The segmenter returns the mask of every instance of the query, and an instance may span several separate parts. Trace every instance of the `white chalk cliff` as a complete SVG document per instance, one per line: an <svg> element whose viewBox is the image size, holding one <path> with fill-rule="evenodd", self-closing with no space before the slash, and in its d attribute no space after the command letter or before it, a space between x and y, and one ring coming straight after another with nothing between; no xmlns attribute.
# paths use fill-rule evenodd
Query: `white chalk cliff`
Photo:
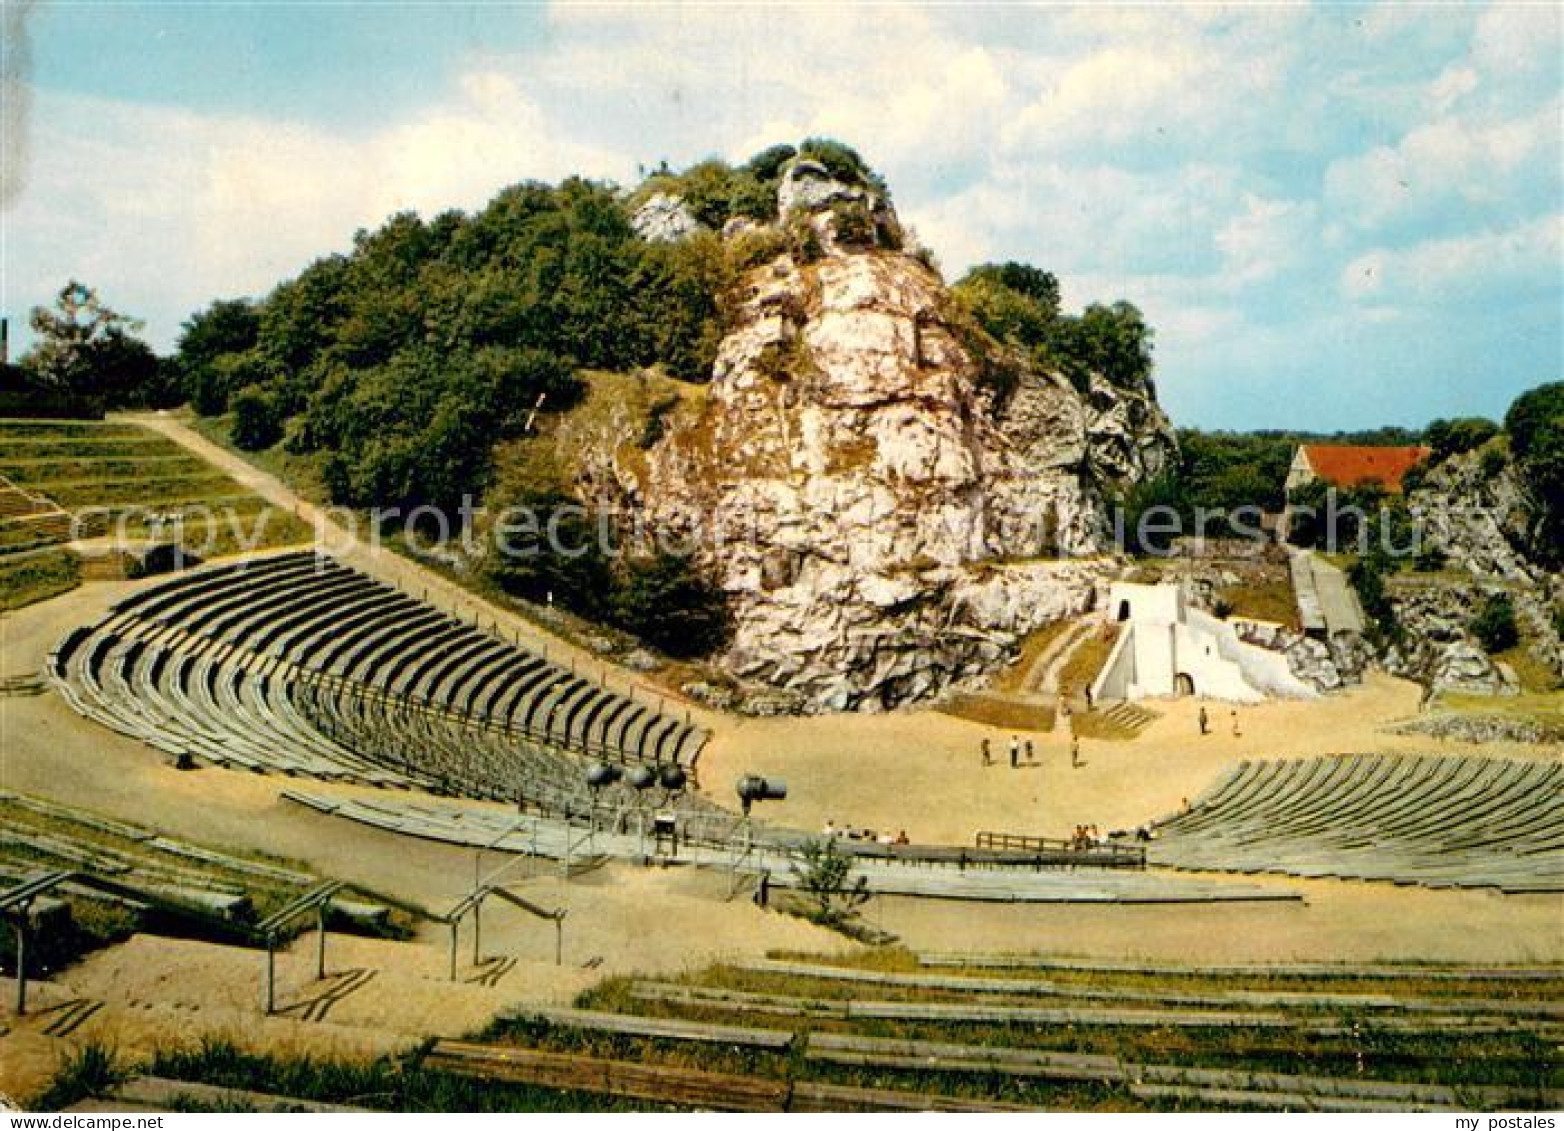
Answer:
<svg viewBox="0 0 1564 1131"><path fill-rule="evenodd" d="M678 421L636 468L614 475L652 523L696 533L701 559L729 596L735 633L720 663L736 677L771 689L793 710L880 709L980 680L1012 655L1019 640L1039 625L1086 610L1117 565L1110 560L1106 496L1158 471L1176 448L1172 431L1149 388L1123 389L1097 377L1081 392L1060 376L1024 367L1018 386L1001 406L978 379L1000 348L965 321L937 273L911 254L837 240L837 209L844 200L864 208L879 231L896 224L888 203L866 188L835 183L813 162L798 161L781 182L779 225L812 225L822 251L811 263L786 252L749 272L701 410Z"/></svg>

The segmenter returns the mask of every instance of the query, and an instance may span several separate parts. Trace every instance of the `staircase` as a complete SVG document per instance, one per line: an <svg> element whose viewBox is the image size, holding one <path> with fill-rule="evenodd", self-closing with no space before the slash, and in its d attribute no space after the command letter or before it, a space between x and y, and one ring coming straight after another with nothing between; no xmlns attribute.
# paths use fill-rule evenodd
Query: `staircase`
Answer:
<svg viewBox="0 0 1564 1131"><path fill-rule="evenodd" d="M1126 702L1117 702L1086 714L1072 716L1076 733L1086 737L1113 740L1126 740L1133 739L1152 722L1161 716L1157 713L1136 703Z"/></svg>

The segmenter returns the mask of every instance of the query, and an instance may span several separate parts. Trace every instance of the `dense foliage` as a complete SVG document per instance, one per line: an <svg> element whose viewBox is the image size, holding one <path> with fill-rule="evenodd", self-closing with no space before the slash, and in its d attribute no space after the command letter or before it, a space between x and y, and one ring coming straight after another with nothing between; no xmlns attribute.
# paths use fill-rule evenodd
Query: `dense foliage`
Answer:
<svg viewBox="0 0 1564 1131"><path fill-rule="evenodd" d="M320 259L258 303L219 302L189 319L176 355L184 390L198 410L212 414L243 403L248 420L263 426L246 437L250 446L281 430L293 452L320 451L333 501L355 505L452 507L484 486L493 442L516 429L530 411L567 409L579 395L578 367L622 369L659 364L681 379L704 380L721 336L719 301L730 272L714 236L654 246L634 236L619 195L610 187L572 178L555 188L529 182L506 190L476 216L447 213L427 222L410 213L395 215L375 232L359 232L351 252ZM269 404L276 422L262 420L261 405Z"/></svg>
<svg viewBox="0 0 1564 1131"><path fill-rule="evenodd" d="M1556 566L1564 564L1564 381L1540 385L1516 399L1508 410L1505 421L1511 452L1530 494L1534 511L1536 551L1545 564Z"/></svg>
<svg viewBox="0 0 1564 1131"><path fill-rule="evenodd" d="M1348 578L1354 589L1367 619L1367 636L1376 647L1384 647L1400 640L1402 632L1385 579L1397 571L1397 563L1375 545L1368 553L1356 559L1348 569Z"/></svg>
<svg viewBox="0 0 1564 1131"><path fill-rule="evenodd" d="M1514 606L1510 596L1505 593L1496 593L1489 596L1471 622L1469 627L1487 652L1491 654L1504 652L1519 643L1519 633Z"/></svg>
<svg viewBox="0 0 1564 1131"><path fill-rule="evenodd" d="M488 576L509 593L539 603L556 603L580 616L620 627L671 656L682 658L705 655L722 647L730 630L724 593L701 574L690 558L665 552L640 557L616 553L616 532L598 516L561 494L537 494L526 497L515 510L534 519L525 524L527 536L498 545L487 567Z"/></svg>
<svg viewBox="0 0 1564 1131"><path fill-rule="evenodd" d="M1430 423L1425 430L1425 441L1431 449L1431 462L1436 464L1454 455L1462 454L1480 447L1499 433L1499 425L1483 417L1465 417L1451 420L1438 419Z"/></svg>
<svg viewBox="0 0 1564 1131"><path fill-rule="evenodd" d="M1077 316L1060 312L1058 280L1050 273L1028 265L1010 262L1002 264L986 264L973 268L953 288L955 296L988 334L1025 354L1038 368L1058 370L1083 390L1094 373L1120 388L1139 389L1149 385L1152 371L1152 331L1135 305L1122 301L1110 305L1092 304Z"/></svg>

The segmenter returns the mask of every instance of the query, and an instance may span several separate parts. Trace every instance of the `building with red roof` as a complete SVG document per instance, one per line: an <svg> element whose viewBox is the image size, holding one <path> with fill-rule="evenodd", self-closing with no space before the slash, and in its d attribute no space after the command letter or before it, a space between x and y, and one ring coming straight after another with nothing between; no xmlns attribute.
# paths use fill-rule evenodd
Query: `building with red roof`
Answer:
<svg viewBox="0 0 1564 1131"><path fill-rule="evenodd" d="M1292 462L1286 484L1288 493L1319 479L1341 490L1377 484L1389 493L1400 494L1406 472L1426 461L1432 450L1425 446L1402 446L1386 447L1309 444L1299 446Z"/></svg>

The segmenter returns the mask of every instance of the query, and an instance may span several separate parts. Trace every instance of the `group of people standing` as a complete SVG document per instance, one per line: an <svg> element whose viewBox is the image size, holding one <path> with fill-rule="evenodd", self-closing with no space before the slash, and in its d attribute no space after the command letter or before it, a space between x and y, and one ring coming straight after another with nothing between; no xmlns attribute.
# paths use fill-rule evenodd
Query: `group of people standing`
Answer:
<svg viewBox="0 0 1564 1131"><path fill-rule="evenodd" d="M1009 747L1009 764L1011 768L1037 765L1033 741L1027 738L1024 742L1016 735L1012 735ZM991 739L984 737L979 744L983 767L993 766L994 762ZM1080 741L1078 736L1071 735L1071 763L1073 768L1081 768L1085 763L1080 760Z"/></svg>
<svg viewBox="0 0 1564 1131"><path fill-rule="evenodd" d="M1198 721L1200 734L1204 736L1212 733L1210 716L1206 708L1203 704L1198 710ZM1242 735L1238 712L1235 708L1230 713L1232 735L1236 738Z"/></svg>

